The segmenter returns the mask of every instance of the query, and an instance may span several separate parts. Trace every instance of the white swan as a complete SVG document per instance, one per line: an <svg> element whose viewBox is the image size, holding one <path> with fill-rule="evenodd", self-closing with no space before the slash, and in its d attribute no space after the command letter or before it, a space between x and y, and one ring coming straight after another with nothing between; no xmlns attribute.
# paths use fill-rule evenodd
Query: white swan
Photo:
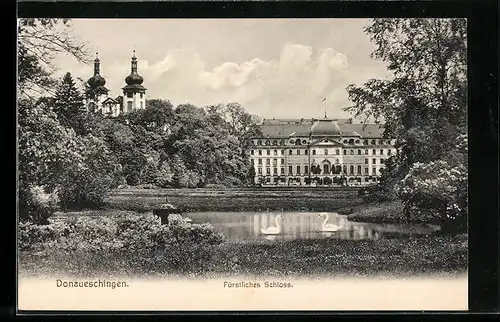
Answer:
<svg viewBox="0 0 500 322"><path fill-rule="evenodd" d="M342 225L331 224L327 224L327 222L329 218L329 214L324 212L320 214L317 216L321 217L325 216L325 219L322 224L321 231L326 232L335 232L339 230L345 226L345 224L343 220L341 224Z"/></svg>
<svg viewBox="0 0 500 322"><path fill-rule="evenodd" d="M267 235L275 235L280 233L281 229L280 221L282 217L281 215L277 215L275 218L275 226L270 226L267 228L261 228L261 233Z"/></svg>

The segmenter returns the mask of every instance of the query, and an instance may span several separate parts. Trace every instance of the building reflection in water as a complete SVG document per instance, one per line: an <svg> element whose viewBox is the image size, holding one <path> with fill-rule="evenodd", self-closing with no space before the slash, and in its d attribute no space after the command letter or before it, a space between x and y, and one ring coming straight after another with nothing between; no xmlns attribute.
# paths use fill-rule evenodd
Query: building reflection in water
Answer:
<svg viewBox="0 0 500 322"><path fill-rule="evenodd" d="M339 225L344 221L344 226L337 231L331 232L322 232L321 228L324 221L324 217L318 217L319 213L299 212L263 212L259 213L243 212L201 212L188 214L194 223L210 223L223 233L230 240L266 239L271 240L296 239L327 238L358 240L368 239L375 240L383 237L384 233L419 234L427 234L436 230L436 227L425 225L414 225L408 226L400 225L378 224L353 222L347 221L346 216L342 216L336 213L329 213L329 218L328 223ZM282 218L277 222L281 229L278 235L265 235L261 233L261 229L276 225L276 216L281 214Z"/></svg>

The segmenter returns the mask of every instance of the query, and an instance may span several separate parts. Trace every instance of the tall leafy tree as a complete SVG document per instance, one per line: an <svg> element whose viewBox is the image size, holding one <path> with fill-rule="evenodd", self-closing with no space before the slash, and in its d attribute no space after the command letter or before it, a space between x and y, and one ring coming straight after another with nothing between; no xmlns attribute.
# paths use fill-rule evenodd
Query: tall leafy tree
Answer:
<svg viewBox="0 0 500 322"><path fill-rule="evenodd" d="M344 109L366 120L371 119L384 122L384 135L391 138L396 138L402 153L393 160L399 165L393 167L400 177L405 175L414 162L428 162L445 157L450 151L457 136L466 132L467 111L466 98L467 83L466 74L466 19L373 19L365 30L376 47L371 57L384 61L392 75L387 79L371 79L361 86L350 84L347 89L350 99L354 104Z"/></svg>

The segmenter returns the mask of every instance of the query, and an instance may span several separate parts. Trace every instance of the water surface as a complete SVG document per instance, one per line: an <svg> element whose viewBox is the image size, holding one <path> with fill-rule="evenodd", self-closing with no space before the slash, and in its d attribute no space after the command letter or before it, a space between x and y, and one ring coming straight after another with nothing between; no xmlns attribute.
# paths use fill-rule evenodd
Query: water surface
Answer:
<svg viewBox="0 0 500 322"><path fill-rule="evenodd" d="M185 214L196 223L210 223L230 240L236 241L241 240L263 239L280 240L327 238L358 240L365 239L377 240L389 234L394 235L429 234L440 228L430 225L377 224L348 221L346 216L333 212L322 214L328 214L327 224L333 224L341 226L337 231L322 231L326 216L320 217L318 212L193 212ZM272 226L279 227L278 234L267 235L261 230ZM281 218L276 226L276 218L279 214Z"/></svg>

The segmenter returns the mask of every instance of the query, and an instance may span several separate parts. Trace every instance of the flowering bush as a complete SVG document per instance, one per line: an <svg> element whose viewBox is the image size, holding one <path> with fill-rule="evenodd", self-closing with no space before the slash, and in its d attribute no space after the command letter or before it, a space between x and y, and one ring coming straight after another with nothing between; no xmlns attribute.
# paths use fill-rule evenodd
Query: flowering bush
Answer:
<svg viewBox="0 0 500 322"><path fill-rule="evenodd" d="M467 212L467 169L461 164L452 165L448 161L440 160L425 164L421 163L415 163L398 187L398 193L404 203L405 209L405 213L411 216L417 216L421 219L438 222L444 225L457 225L464 229Z"/></svg>
<svg viewBox="0 0 500 322"><path fill-rule="evenodd" d="M144 215L137 215L126 212L121 212L114 216L100 217L92 216L79 216L64 222L56 222L45 225L38 225L31 223L23 223L19 225L19 250L36 250L48 252L59 251L69 252L84 251L103 254L110 251L135 251L139 250L156 251L160 249L169 249L179 247L188 247L195 244L207 244L211 245L221 243L224 239L223 235L215 231L210 224L191 224L184 221L179 221L170 225L161 225L159 218L150 214Z"/></svg>

